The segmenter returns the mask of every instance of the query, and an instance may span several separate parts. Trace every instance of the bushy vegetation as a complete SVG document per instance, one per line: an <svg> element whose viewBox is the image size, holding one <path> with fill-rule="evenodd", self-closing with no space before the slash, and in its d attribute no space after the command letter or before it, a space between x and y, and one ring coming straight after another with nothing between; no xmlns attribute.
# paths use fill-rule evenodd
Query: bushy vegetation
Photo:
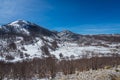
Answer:
<svg viewBox="0 0 120 80"><path fill-rule="evenodd" d="M20 80L22 79L27 80L32 78L33 77L37 76L39 78L48 77L52 76L50 77L55 77L56 73L58 72L62 72L66 75L68 74L72 74L76 72L74 71L86 71L92 69L97 70L95 69L104 68L106 66L111 66L111 67L115 66L120 65L120 57L110 56L112 57L95 57L89 58L73 59L66 59L58 60L54 57L50 57L39 59L41 58L35 58L32 60L28 60L20 62L13 63L7 62L7 63L3 61L0 61L0 80L4 79L6 76L9 80L9 78L16 79L16 78Z"/></svg>

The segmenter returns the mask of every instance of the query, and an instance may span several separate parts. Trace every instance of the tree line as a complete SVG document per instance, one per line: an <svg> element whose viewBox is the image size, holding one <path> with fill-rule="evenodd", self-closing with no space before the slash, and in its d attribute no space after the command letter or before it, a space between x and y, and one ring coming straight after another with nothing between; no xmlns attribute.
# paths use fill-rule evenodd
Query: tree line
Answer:
<svg viewBox="0 0 120 80"><path fill-rule="evenodd" d="M118 67L116 66L120 65L120 56L116 55L117 56L113 55L115 56L103 57L96 57L88 58L72 59L65 59L59 60L54 57L50 56L52 57L46 57L45 59L45 57L41 59L39 58L34 58L33 60L27 59L29 60L25 60L21 62L17 62L13 63L8 62L0 61L0 80L3 80L4 78L13 79L26 80L30 79L34 77L41 78L47 77L51 77L54 78L58 71L59 72L63 72L65 75L70 74L74 74L76 70L77 71L86 71L91 69L96 70L102 68L106 67L104 66Z"/></svg>

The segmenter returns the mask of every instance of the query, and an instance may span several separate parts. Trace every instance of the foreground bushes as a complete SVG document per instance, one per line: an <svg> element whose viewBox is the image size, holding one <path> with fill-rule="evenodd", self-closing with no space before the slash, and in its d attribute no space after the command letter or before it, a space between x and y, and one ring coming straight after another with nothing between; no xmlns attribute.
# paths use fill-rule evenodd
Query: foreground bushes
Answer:
<svg viewBox="0 0 120 80"><path fill-rule="evenodd" d="M91 69L97 70L95 69L104 68L106 66L113 66L111 67L115 66L120 65L120 57L115 57L111 56L113 57L94 57L87 59L89 58L75 59L67 60L65 59L61 60L57 60L57 59L53 57L49 57L41 59L40 58L36 58L32 60L28 60L20 62L12 63L7 63L3 61L0 61L0 80L4 79L5 77L14 79L18 78L16 79L22 80L20 79L26 80L31 79L33 77L43 78L44 77L55 77L56 73L58 72L62 72L66 75L67 74L71 74L75 73L76 69L78 71L83 71Z"/></svg>

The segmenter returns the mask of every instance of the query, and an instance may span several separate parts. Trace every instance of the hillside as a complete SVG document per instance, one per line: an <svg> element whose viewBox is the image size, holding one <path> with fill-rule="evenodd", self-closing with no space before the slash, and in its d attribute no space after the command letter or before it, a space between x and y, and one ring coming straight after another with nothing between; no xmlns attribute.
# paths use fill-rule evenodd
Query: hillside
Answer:
<svg viewBox="0 0 120 80"><path fill-rule="evenodd" d="M100 56L98 57L105 56L111 56L115 54L120 54L120 35L118 34L110 34L92 35L83 35L75 33L72 32L67 30L59 32L46 29L34 23L29 22L29 21L22 20L18 20L1 26L0 29L0 51L1 49L0 56L0 60L11 62L22 61L20 60L30 59L37 58L35 57L41 58L45 57L52 56L56 57L58 59L73 58L77 59L78 58L84 57L86 56L88 58L95 56Z"/></svg>

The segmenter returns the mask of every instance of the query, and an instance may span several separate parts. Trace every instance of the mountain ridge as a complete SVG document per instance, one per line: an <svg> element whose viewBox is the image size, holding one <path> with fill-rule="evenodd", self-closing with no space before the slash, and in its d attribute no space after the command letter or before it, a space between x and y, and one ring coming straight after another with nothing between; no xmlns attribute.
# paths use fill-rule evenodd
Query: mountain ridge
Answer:
<svg viewBox="0 0 120 80"><path fill-rule="evenodd" d="M0 31L0 48L1 52L0 53L0 60L11 62L14 62L29 59L33 59L37 57L40 58L44 57L53 56L58 59L65 58L70 58L74 56L75 58L75 59L84 55L85 56L86 54L88 58L89 57L93 56L93 52L95 57L96 55L100 56L107 55L107 56L111 56L113 53L120 54L120 35L118 34L114 34L91 35L83 35L72 32L67 30L59 32L55 31L52 31L42 27L36 24L32 23L28 21L22 20L18 20L13 22L12 22L5 25L1 26ZM62 58L61 56L62 54ZM114 51L116 52L113 52ZM76 56L78 57L75 57Z"/></svg>

